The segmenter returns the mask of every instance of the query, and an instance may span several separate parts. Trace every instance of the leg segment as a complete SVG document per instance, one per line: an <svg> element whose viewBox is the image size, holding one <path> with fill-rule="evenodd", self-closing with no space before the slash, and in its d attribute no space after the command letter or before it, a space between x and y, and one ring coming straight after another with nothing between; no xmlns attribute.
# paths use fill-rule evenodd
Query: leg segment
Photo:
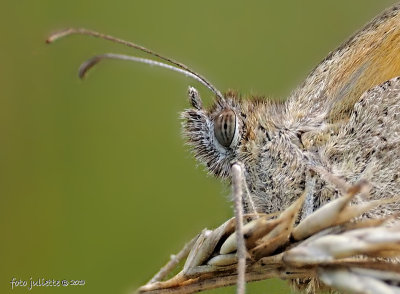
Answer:
<svg viewBox="0 0 400 294"><path fill-rule="evenodd" d="M232 179L234 202L235 208L237 245L238 265L237 270L238 274L237 285L237 294L245 294L245 287L246 255L247 255L243 233L243 207L242 198L243 190L242 186L243 182L243 175L241 166L236 162L232 167Z"/></svg>

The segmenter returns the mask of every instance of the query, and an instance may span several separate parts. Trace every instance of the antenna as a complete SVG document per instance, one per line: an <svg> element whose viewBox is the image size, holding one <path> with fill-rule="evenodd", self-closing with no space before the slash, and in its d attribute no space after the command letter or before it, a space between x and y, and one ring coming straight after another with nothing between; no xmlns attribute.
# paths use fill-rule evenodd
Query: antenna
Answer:
<svg viewBox="0 0 400 294"><path fill-rule="evenodd" d="M192 78L201 83L212 91L214 92L213 88L210 88L208 84L205 84L203 80L196 75L184 69L179 68L168 64L150 59L127 55L110 53L104 53L106 54L96 55L82 63L79 69L79 77L84 78L86 74L91 68L104 59L115 59L132 61L147 64L152 66L156 66L164 68L181 73Z"/></svg>
<svg viewBox="0 0 400 294"><path fill-rule="evenodd" d="M205 78L201 75L192 70L187 66L179 62L167 57L165 57L147 48L128 41L94 31L82 28L67 28L69 29L62 30L49 36L45 43L52 43L59 39L67 36L76 34L87 35L103 39L124 45L141 51L161 59L171 64L164 63L149 59L126 55L108 53L92 57L82 64L79 70L79 75L82 79L87 71L103 59L118 59L134 61L166 68L175 71L182 73L198 81L204 85L216 95L220 100L225 101L224 97L218 89Z"/></svg>

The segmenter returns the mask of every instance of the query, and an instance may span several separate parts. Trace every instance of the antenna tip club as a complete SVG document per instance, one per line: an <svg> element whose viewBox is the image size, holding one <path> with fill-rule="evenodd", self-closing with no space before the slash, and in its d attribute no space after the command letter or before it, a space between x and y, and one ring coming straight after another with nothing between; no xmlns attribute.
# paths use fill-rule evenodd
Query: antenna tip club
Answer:
<svg viewBox="0 0 400 294"><path fill-rule="evenodd" d="M81 30L72 28L67 28L51 34L45 41L48 44L52 43L59 39L71 34L77 33Z"/></svg>

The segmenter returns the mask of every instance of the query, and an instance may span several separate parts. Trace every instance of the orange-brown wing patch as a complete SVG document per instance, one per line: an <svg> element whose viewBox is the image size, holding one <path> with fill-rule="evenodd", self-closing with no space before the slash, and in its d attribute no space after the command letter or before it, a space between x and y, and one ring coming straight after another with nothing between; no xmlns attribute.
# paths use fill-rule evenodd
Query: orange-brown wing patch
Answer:
<svg viewBox="0 0 400 294"><path fill-rule="evenodd" d="M308 77L301 87L294 92L288 103L290 113L296 112L296 120L318 113L324 113L323 117L332 121L337 121L348 118L349 114L358 100L365 91L390 79L400 75L400 2L378 16L319 64Z"/></svg>
<svg viewBox="0 0 400 294"><path fill-rule="evenodd" d="M400 14L381 25L376 32L371 32L358 41L357 46L349 57L347 62L343 62L342 66L338 67L328 88L327 94L334 99L334 104L330 116L330 120L338 120L347 117L353 106L365 91L386 81L392 78L400 75Z"/></svg>

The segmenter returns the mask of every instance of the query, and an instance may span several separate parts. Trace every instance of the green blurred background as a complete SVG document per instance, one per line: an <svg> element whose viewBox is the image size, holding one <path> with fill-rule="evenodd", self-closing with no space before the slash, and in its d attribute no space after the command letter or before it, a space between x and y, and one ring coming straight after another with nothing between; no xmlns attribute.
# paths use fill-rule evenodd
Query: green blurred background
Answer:
<svg viewBox="0 0 400 294"><path fill-rule="evenodd" d="M118 45L78 35L46 47L44 40L50 32L69 26L86 27L134 41L187 64L208 78L222 90L233 88L245 93L266 94L272 97L284 98L320 60L366 22L394 1L352 0L322 1L318 0L292 1L120 1L47 1L8 0L1 2L0 23L1 36L0 63L0 226L1 230L0 255L0 293L27 293L27 287L11 290L10 279L83 279L87 283L84 287L34 288L32 293L127 293L144 283L168 260L170 254L176 252L201 229L216 227L233 214L227 198L230 189L205 173L193 159L180 136L178 113L188 106L186 94L188 84L199 88L204 99L210 104L210 93L200 85L181 75L144 65L112 61L103 63L82 82L76 77L79 63L94 54L106 52L138 53ZM249 285L249 293L290 293L284 281L264 281ZM215 293L235 293L232 288L211 291Z"/></svg>

